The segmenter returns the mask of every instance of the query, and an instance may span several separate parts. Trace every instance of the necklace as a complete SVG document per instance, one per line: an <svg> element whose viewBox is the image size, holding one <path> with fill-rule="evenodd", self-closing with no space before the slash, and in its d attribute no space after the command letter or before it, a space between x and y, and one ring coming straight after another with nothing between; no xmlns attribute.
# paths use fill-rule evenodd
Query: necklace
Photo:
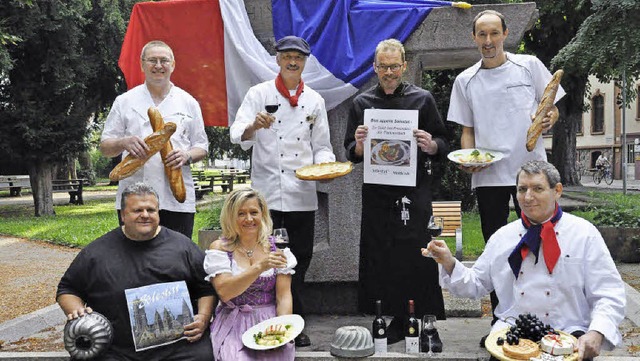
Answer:
<svg viewBox="0 0 640 361"><path fill-rule="evenodd" d="M243 247L239 245L238 244L238 248L240 248L245 253L248 258L252 258L254 253L254 251L258 244L258 242L256 242L252 248L253 249L248 250Z"/></svg>

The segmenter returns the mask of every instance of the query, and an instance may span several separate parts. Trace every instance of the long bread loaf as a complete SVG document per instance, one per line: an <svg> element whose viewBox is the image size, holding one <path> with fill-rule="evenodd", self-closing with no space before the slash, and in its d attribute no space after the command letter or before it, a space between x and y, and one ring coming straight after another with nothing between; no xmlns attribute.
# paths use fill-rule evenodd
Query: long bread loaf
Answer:
<svg viewBox="0 0 640 361"><path fill-rule="evenodd" d="M165 143L168 142L171 136L176 130L176 123L167 123L162 129L151 134L144 139L145 142L150 149L146 153L146 157L142 158L137 158L130 154L128 155L110 172L109 177L111 181L118 181L127 178L140 169L149 158L161 150Z"/></svg>
<svg viewBox="0 0 640 361"><path fill-rule="evenodd" d="M177 169L174 169L165 165L164 168L167 179L169 182L171 190L175 198L179 203L183 203L186 199L186 190L181 167ZM158 109L154 107L150 107L148 110L148 114L153 131L156 131L164 126L164 121ZM168 141L160 151L161 156L163 163L165 163L167 156L173 149L171 141Z"/></svg>
<svg viewBox="0 0 640 361"><path fill-rule="evenodd" d="M562 68L554 73L552 78L546 87L541 101L538 107L533 121L527 132L527 137L526 148L530 153L535 147L538 139L543 131L542 123L548 112L553 108L557 91L559 87L563 72Z"/></svg>

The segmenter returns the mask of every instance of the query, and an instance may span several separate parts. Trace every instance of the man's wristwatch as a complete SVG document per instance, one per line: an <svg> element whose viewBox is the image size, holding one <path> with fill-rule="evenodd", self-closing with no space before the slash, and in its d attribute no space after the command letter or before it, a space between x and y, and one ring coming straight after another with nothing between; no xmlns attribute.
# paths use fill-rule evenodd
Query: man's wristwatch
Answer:
<svg viewBox="0 0 640 361"><path fill-rule="evenodd" d="M187 165L191 165L192 163L192 157L190 153L188 152L187 151L188 157L186 164Z"/></svg>

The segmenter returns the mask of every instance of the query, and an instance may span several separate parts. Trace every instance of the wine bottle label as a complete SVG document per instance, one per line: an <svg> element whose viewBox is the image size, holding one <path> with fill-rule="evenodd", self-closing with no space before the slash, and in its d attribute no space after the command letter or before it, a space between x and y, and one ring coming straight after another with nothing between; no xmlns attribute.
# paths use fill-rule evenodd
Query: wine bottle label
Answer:
<svg viewBox="0 0 640 361"><path fill-rule="evenodd" d="M419 337L405 337L405 352L408 353L419 353Z"/></svg>
<svg viewBox="0 0 640 361"><path fill-rule="evenodd" d="M386 354L387 352L387 338L379 338L381 339L376 338L375 340L374 338L374 347L375 353L382 354Z"/></svg>
<svg viewBox="0 0 640 361"><path fill-rule="evenodd" d="M385 330L384 328L380 328L377 332L379 336L384 336L385 334Z"/></svg>

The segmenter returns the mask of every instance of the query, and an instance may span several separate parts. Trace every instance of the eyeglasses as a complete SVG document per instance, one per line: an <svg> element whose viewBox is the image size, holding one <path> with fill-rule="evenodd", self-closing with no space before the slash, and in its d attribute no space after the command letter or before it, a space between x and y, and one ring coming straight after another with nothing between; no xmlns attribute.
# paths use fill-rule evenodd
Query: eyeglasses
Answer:
<svg viewBox="0 0 640 361"><path fill-rule="evenodd" d="M392 65L376 65L376 69L379 71L385 72L389 70L390 70L393 72L395 72L402 68L402 64L394 64Z"/></svg>
<svg viewBox="0 0 640 361"><path fill-rule="evenodd" d="M169 65L172 61L171 59L167 58L147 58L142 60L147 63L149 65L156 65L158 62L163 66Z"/></svg>

